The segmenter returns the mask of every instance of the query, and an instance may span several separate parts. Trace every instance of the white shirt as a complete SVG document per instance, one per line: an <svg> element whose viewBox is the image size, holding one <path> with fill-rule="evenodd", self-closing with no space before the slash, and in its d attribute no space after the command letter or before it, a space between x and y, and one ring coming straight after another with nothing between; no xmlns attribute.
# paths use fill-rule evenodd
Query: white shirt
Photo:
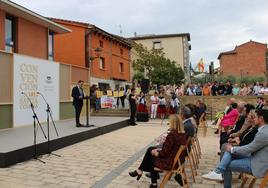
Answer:
<svg viewBox="0 0 268 188"><path fill-rule="evenodd" d="M188 88L186 92L189 96L194 95L191 89L192 88Z"/></svg>
<svg viewBox="0 0 268 188"><path fill-rule="evenodd" d="M178 98L174 98L176 99L171 99L170 104L170 106L174 108L174 107L178 107L179 106L179 102Z"/></svg>
<svg viewBox="0 0 268 188"><path fill-rule="evenodd" d="M165 98L160 99L159 97L159 103L157 104L162 105L166 105L166 101Z"/></svg>
<svg viewBox="0 0 268 188"><path fill-rule="evenodd" d="M158 104L158 97L157 96L155 97L156 96L151 96L151 98L150 99L152 104Z"/></svg>

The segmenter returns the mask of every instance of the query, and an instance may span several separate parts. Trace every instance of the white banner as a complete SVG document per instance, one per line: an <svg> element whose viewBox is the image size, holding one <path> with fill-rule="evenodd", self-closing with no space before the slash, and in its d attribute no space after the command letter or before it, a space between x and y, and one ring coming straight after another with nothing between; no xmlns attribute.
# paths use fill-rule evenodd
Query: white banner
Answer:
<svg viewBox="0 0 268 188"><path fill-rule="evenodd" d="M52 114L54 120L59 120L59 64L52 61L45 60L22 55L14 54L14 70L13 93L13 126L18 127L24 125L29 125L33 123L33 114L31 109L30 104L26 97L21 93L24 92L28 96L32 102L34 106L35 110L40 122L46 121L46 104L41 96L36 93L38 92L42 93L49 104L51 108Z"/></svg>
<svg viewBox="0 0 268 188"><path fill-rule="evenodd" d="M116 102L117 98L111 97L109 97L105 95L106 96L102 96L101 99L101 108L116 108Z"/></svg>

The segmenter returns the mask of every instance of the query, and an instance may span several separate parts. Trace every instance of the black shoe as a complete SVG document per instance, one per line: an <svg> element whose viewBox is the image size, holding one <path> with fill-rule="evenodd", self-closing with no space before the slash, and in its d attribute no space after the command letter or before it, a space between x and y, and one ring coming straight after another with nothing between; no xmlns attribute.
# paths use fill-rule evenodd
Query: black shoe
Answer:
<svg viewBox="0 0 268 188"><path fill-rule="evenodd" d="M82 127L81 124L76 124L76 127Z"/></svg>
<svg viewBox="0 0 268 188"><path fill-rule="evenodd" d="M138 177L136 178L137 180L137 181L141 178L142 174L138 174L138 172L136 170L132 172L129 172L129 175L132 177Z"/></svg>
<svg viewBox="0 0 268 188"><path fill-rule="evenodd" d="M157 184L150 184L149 188L157 188Z"/></svg>
<svg viewBox="0 0 268 188"><path fill-rule="evenodd" d="M180 174L176 174L174 177L174 178L178 184L179 183L182 187L183 186L183 182L182 178Z"/></svg>
<svg viewBox="0 0 268 188"><path fill-rule="evenodd" d="M214 133L214 134L218 134L219 132L218 128Z"/></svg>

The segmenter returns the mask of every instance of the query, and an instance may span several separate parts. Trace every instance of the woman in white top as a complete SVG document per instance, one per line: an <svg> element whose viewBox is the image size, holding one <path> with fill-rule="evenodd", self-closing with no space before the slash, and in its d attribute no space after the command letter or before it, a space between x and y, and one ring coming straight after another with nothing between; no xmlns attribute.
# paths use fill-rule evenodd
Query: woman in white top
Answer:
<svg viewBox="0 0 268 188"><path fill-rule="evenodd" d="M157 115L157 110L159 98L158 100L158 94L156 91L153 96L152 95L150 99L151 105L151 119L155 119Z"/></svg>

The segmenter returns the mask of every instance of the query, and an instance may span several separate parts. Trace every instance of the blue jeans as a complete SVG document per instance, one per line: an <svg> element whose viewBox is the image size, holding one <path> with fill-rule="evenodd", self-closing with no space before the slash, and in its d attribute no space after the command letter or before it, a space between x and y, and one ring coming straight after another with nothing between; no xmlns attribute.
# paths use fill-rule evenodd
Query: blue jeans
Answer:
<svg viewBox="0 0 268 188"><path fill-rule="evenodd" d="M216 169L216 171L220 172L223 174L224 182L224 188L231 188L232 182L232 171L237 172L239 172L252 173L251 166L251 160L249 156L234 156L229 152L225 152L219 164Z"/></svg>

